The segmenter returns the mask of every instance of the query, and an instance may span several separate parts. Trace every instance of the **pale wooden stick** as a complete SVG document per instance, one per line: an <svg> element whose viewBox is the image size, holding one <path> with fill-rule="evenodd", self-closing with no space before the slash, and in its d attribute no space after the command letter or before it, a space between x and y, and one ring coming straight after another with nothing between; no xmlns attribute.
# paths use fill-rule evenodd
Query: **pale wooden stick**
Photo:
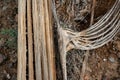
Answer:
<svg viewBox="0 0 120 80"><path fill-rule="evenodd" d="M18 0L18 69L17 76L17 80L26 80L26 0Z"/></svg>
<svg viewBox="0 0 120 80"><path fill-rule="evenodd" d="M66 57L67 47L66 49L68 42L68 38L65 36L62 35L67 35L63 32L62 31L60 27L58 29L58 33L60 37L58 42L59 46L60 56L60 58L62 69L63 80L67 80L67 70L66 61Z"/></svg>
<svg viewBox="0 0 120 80"><path fill-rule="evenodd" d="M36 75L35 73L36 79L37 80L42 80L42 69L41 68L42 66L41 63L42 65L41 56L40 50L42 50L42 48L40 48L40 43L39 39L40 41L39 37L40 33L39 28L39 17L38 6L37 2L38 3L36 0L32 0L32 7L33 21L33 25L34 39L34 45L35 59L35 69Z"/></svg>
<svg viewBox="0 0 120 80"><path fill-rule="evenodd" d="M47 37L46 32L46 26L47 22L45 20L46 15L47 16L45 12L46 9L44 0L36 0L38 3L36 5L40 6L38 7L39 13L38 17L39 19L40 24L39 22L39 28L37 29L39 29L38 33L39 31L38 35L39 34L38 38L40 38L38 45L40 43L39 49L40 48L42 49L40 50L39 51L41 55L42 67L42 72L43 76L42 74L42 80L49 80L48 64L47 53L48 53L47 50L47 43L46 42L47 40L46 35Z"/></svg>
<svg viewBox="0 0 120 80"><path fill-rule="evenodd" d="M51 7L50 9L51 2L48 0L33 0L33 21L34 37L35 53L35 64L36 68L35 66L36 70L36 80L56 80L55 70L54 57L53 39L52 33L51 18Z"/></svg>
<svg viewBox="0 0 120 80"><path fill-rule="evenodd" d="M51 2L52 4L52 0L44 0L45 7L44 11L45 9L45 20L46 26L45 24L46 37L45 35L46 39L46 41L47 47L46 45L47 50L48 64L49 79L50 80L56 80L56 76L55 63L55 59L54 55L55 57L54 49L54 45L53 40L54 42L53 37L53 30L51 22L52 24L52 13L51 6L52 8Z"/></svg>
<svg viewBox="0 0 120 80"><path fill-rule="evenodd" d="M90 25L91 27L94 22L94 13L96 4L96 0L92 0L92 5L91 14L91 18Z"/></svg>
<svg viewBox="0 0 120 80"><path fill-rule="evenodd" d="M33 65L34 67L33 60L33 35L32 28L33 30L32 23L32 11L31 6L32 8L31 4L31 0L27 0L27 25L28 37L27 35L28 39L28 63L29 67L28 65L29 70L28 68L29 76L29 80L34 80L34 68Z"/></svg>
<svg viewBox="0 0 120 80"><path fill-rule="evenodd" d="M85 54L83 63L81 71L81 80L86 80L84 79L86 72L88 59L89 57L89 50L87 50Z"/></svg>

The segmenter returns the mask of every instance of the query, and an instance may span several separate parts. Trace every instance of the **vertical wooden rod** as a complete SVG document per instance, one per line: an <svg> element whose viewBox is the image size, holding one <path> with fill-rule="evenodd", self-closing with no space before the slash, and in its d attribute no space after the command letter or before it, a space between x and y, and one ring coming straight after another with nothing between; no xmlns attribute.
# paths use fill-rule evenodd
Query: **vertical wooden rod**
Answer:
<svg viewBox="0 0 120 80"><path fill-rule="evenodd" d="M26 0L18 0L18 70L17 74L18 72L17 76L17 80L26 80Z"/></svg>
<svg viewBox="0 0 120 80"><path fill-rule="evenodd" d="M32 8L33 22L33 26L34 40L34 45L35 59L35 71L36 73L35 74L36 80L42 80L42 67L41 69L42 65L42 61L41 56L42 56L40 52L40 51L44 49L43 48L39 46L43 43L40 42L42 41L40 37L39 36L41 35L40 32L41 34L40 30L41 32L40 28L39 23L40 25L39 14L39 10L40 12L39 7L38 2L39 4L38 0L32 0Z"/></svg>
<svg viewBox="0 0 120 80"><path fill-rule="evenodd" d="M53 0L44 0L45 7L44 12L45 10L45 24L46 22L45 27L46 35L46 39L47 47L46 45L47 50L48 64L48 68L49 72L48 70L49 76L49 80L56 80L56 76L55 63L55 59L54 55L55 57L54 49L54 45L53 40L54 42L53 35L52 21L52 9L51 11L52 3L51 5L52 1Z"/></svg>

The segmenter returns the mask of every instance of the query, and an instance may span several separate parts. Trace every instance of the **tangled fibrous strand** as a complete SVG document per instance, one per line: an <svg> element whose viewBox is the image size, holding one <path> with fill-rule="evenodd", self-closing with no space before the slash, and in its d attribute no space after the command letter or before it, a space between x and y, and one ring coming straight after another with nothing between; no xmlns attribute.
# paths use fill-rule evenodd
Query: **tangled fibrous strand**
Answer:
<svg viewBox="0 0 120 80"><path fill-rule="evenodd" d="M89 28L81 32L76 33L71 31L65 30L65 33L66 31L69 37L70 35L71 39L71 40L76 47L77 48L84 50L94 49L102 46L112 40L112 39L117 33L120 29L120 0L116 0L116 2L110 11L105 14L100 20Z"/></svg>
<svg viewBox="0 0 120 80"><path fill-rule="evenodd" d="M85 30L80 32L76 32L70 29L65 29L63 28L62 27L59 22L60 22L57 16L56 15L57 19L57 23L60 27L57 28L61 28L63 29L58 29L61 30L60 32L64 33L63 37L64 36L67 37L69 39L68 43L68 45L70 41L74 47L75 48L84 50L88 50L97 48L102 46L112 40L112 39L117 33L118 31L119 33L120 27L120 0L116 0L116 1L112 8L97 22L93 25L89 27L89 28Z"/></svg>
<svg viewBox="0 0 120 80"><path fill-rule="evenodd" d="M58 17L56 8L55 4L55 1L53 0L52 4L52 8L54 17L57 24L57 29L59 36L59 42L58 40L59 46L60 56L61 60L63 75L63 80L67 80L67 76L66 61L66 52L70 50L71 49L76 48L74 49L88 50L95 49L100 47L112 40L115 36L120 30L120 0L116 0L116 1L111 9L102 17L101 18L99 21L92 25L88 28L82 31L78 32L69 28L72 28L68 26L69 22L71 24L70 22L72 17L73 18L74 17L74 19L77 17L72 16L71 18L66 17L63 21L62 24L67 24L65 26L69 27L68 28L64 28L63 25L61 25L61 21L59 15ZM62 14L64 15L68 14L66 12ZM80 16L79 19L83 19L81 17L83 16ZM63 0L61 1L64 2ZM85 1L87 0L82 0ZM67 10L66 7L65 9ZM89 9L88 7L87 9ZM84 19L84 16L83 17Z"/></svg>

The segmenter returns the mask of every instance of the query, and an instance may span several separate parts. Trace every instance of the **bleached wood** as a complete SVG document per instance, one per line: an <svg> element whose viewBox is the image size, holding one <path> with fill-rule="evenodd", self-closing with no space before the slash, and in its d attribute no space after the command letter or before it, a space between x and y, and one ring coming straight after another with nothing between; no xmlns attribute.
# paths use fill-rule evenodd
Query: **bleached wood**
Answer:
<svg viewBox="0 0 120 80"><path fill-rule="evenodd" d="M33 21L34 37L35 53L35 64L36 68L35 66L36 70L36 80L55 80L56 78L55 71L54 56L53 40L52 32L54 31L52 31L51 18L50 1L48 0L33 0Z"/></svg>
<svg viewBox="0 0 120 80"><path fill-rule="evenodd" d="M54 55L55 55L54 51L53 34L52 23L51 4L50 0L19 0L19 11L18 33L18 75L17 79L20 80L56 80L55 65ZM28 73L28 78L26 75ZM35 66L35 71L34 68L34 64ZM25 72L27 71L28 69L28 72ZM35 64L34 62L35 60ZM28 66L27 64L28 62Z"/></svg>
<svg viewBox="0 0 120 80"><path fill-rule="evenodd" d="M45 7L44 11L45 9L45 24L46 22L45 29L46 33L45 38L46 36L46 41L47 47L46 45L47 51L48 65L48 71L49 75L47 76L49 76L49 80L56 80L56 76L55 63L55 56L54 49L54 45L53 40L54 42L53 38L53 34L52 21L52 11L51 4L52 0L44 0Z"/></svg>
<svg viewBox="0 0 120 80"><path fill-rule="evenodd" d="M96 4L96 0L92 0L92 6L91 13L91 17L90 26L92 26L94 22L94 13L95 9L94 11Z"/></svg>
<svg viewBox="0 0 120 80"><path fill-rule="evenodd" d="M36 75L35 73L36 79L37 80L42 80L42 69L41 68L42 66L41 63L42 65L41 56L40 50L42 50L42 48L40 46L41 42L40 41L39 34L40 36L39 29L40 31L39 26L39 15L38 4L37 0L32 0L32 9L33 21L33 25L34 39L34 44L35 58L35 69Z"/></svg>
<svg viewBox="0 0 120 80"><path fill-rule="evenodd" d="M18 0L18 68L17 66L18 70L17 75L17 80L26 80L26 0Z"/></svg>

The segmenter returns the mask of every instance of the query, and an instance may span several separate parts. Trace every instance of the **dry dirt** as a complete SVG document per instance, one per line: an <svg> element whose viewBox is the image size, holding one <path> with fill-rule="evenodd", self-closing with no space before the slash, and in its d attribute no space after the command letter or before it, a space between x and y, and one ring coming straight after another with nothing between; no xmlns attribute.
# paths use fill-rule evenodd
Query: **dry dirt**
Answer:
<svg viewBox="0 0 120 80"><path fill-rule="evenodd" d="M17 8L18 10L17 0L0 0L0 80L18 80L16 79L17 69Z"/></svg>

